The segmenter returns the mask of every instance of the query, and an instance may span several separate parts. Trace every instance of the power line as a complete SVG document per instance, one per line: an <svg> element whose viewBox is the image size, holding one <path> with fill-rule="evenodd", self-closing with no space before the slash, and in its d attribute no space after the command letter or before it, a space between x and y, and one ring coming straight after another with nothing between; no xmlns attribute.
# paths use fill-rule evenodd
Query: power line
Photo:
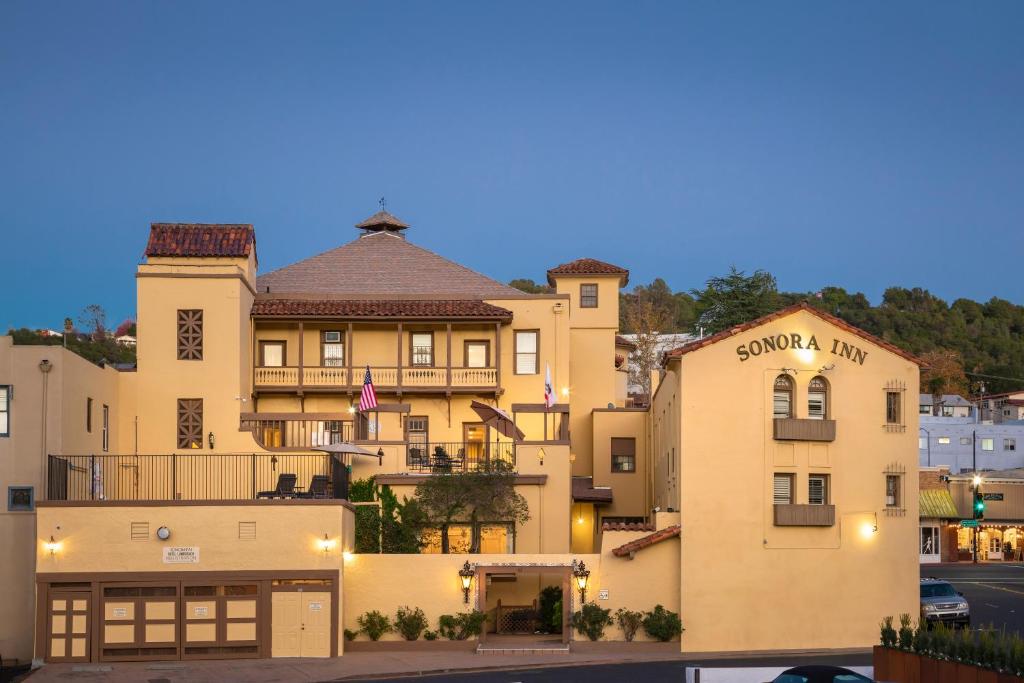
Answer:
<svg viewBox="0 0 1024 683"><path fill-rule="evenodd" d="M965 371L965 374L977 377L981 377L993 379L997 379L1013 381L1024 383L1024 378L1012 377L1000 376L978 373Z"/></svg>

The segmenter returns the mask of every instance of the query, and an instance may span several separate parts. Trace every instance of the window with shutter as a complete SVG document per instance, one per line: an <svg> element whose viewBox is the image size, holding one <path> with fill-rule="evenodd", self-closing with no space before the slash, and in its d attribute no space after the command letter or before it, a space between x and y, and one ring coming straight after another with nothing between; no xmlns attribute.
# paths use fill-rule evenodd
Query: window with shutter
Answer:
<svg viewBox="0 0 1024 683"><path fill-rule="evenodd" d="M619 438L613 437L611 440L611 471L619 473L630 473L636 471L636 445L635 438Z"/></svg>
<svg viewBox="0 0 1024 683"><path fill-rule="evenodd" d="M285 341L260 341L260 363L262 367L284 367L286 360Z"/></svg>
<svg viewBox="0 0 1024 683"><path fill-rule="evenodd" d="M793 474L775 474L773 486L773 500L774 504L778 505L793 504L792 490Z"/></svg>
<svg viewBox="0 0 1024 683"><path fill-rule="evenodd" d="M808 481L808 503L812 505L823 505L828 504L828 475L810 475Z"/></svg>
<svg viewBox="0 0 1024 683"><path fill-rule="evenodd" d="M789 418L793 416L792 411L793 384L791 378L787 375L779 375L774 382L773 403L773 418Z"/></svg>
<svg viewBox="0 0 1024 683"><path fill-rule="evenodd" d="M826 380L819 376L812 379L808 386L808 418L822 420L826 419L827 415L827 399L828 385Z"/></svg>

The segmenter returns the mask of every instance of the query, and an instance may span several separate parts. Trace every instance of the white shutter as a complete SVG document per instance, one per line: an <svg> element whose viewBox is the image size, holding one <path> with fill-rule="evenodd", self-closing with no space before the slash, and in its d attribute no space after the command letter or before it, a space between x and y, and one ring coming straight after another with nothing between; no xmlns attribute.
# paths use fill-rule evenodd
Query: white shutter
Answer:
<svg viewBox="0 0 1024 683"><path fill-rule="evenodd" d="M774 504L788 504L792 503L792 476L783 474L781 475L774 475L774 483L773 494Z"/></svg>

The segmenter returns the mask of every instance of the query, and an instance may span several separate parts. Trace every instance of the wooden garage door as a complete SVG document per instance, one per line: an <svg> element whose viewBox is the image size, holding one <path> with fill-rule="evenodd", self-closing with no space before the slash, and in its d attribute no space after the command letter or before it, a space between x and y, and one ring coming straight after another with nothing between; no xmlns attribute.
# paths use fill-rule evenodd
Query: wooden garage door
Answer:
<svg viewBox="0 0 1024 683"><path fill-rule="evenodd" d="M182 599L182 623L184 627L182 656L186 659L261 657L259 638L259 604L260 588L258 583L239 582L219 585L203 584L184 584Z"/></svg>
<svg viewBox="0 0 1024 683"><path fill-rule="evenodd" d="M101 607L100 660L108 661L175 659L179 655L177 614L178 610L178 584L166 585L134 584L106 584L101 587L102 603Z"/></svg>
<svg viewBox="0 0 1024 683"><path fill-rule="evenodd" d="M47 647L46 660L52 662L88 662L90 658L90 635L89 630L91 593L85 592L74 592L52 591L49 596L49 604L47 612Z"/></svg>

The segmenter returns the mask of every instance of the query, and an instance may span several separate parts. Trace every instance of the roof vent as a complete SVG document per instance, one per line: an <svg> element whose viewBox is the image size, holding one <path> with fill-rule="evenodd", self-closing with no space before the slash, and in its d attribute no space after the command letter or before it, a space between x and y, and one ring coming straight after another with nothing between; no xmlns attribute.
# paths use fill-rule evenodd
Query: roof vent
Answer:
<svg viewBox="0 0 1024 683"><path fill-rule="evenodd" d="M401 236L403 231L411 227L387 211L382 209L374 215L359 223L355 227L363 231L364 236L377 233L385 232Z"/></svg>

